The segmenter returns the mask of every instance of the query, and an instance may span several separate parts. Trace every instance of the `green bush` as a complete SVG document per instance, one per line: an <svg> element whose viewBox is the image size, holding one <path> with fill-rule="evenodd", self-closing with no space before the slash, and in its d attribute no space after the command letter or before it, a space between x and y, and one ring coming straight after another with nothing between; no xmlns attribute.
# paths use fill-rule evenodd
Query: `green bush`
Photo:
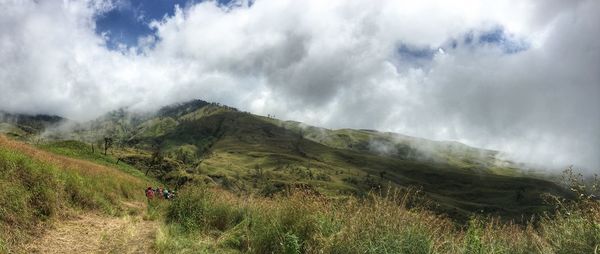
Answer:
<svg viewBox="0 0 600 254"><path fill-rule="evenodd" d="M312 202L301 196L297 196L290 198L282 197L277 199L277 203L255 207L255 210L250 213L250 225L248 229L249 252L254 253L295 253L306 252L311 245L316 244L314 239L318 231L319 225L316 216L318 210L312 209L315 207L306 206Z"/></svg>
<svg viewBox="0 0 600 254"><path fill-rule="evenodd" d="M243 218L243 209L216 197L214 193L209 191L202 187L191 188L187 188L183 191L179 193L178 198L173 201L167 210L166 218L167 222L180 224L186 232L190 232L212 230L226 230L238 224Z"/></svg>
<svg viewBox="0 0 600 254"><path fill-rule="evenodd" d="M481 221L473 217L469 222L468 228L465 236L464 245L465 248L464 253L467 254L484 254L484 251L482 239L483 229Z"/></svg>

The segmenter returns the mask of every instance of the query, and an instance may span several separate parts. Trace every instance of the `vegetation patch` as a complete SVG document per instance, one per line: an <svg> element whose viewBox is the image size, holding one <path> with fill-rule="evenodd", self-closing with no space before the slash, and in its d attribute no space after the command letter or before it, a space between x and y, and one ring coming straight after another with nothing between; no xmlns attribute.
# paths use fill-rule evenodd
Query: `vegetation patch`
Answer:
<svg viewBox="0 0 600 254"><path fill-rule="evenodd" d="M362 199L354 198L332 199L302 191L287 192L272 198L256 196L239 196L223 190L198 185L186 187L178 199L167 208L167 220L163 227L166 232L157 244L161 248L168 246L175 252L197 245L219 252L246 253L594 253L600 246L600 204L597 200L561 201L561 208L557 213L543 215L538 220L523 224L516 224L493 217L473 217L465 224L460 224L446 217L434 214L414 203L416 192L409 191L376 195L371 194Z"/></svg>
<svg viewBox="0 0 600 254"><path fill-rule="evenodd" d="M82 210L91 210L114 215L122 213L120 201L125 200L144 200L142 189L149 183L143 180L116 169L88 162L65 157L42 151L31 146L0 136L0 187L4 193L0 197L0 246L5 249L10 249L22 243L42 227L51 223L58 218L66 216L75 211Z"/></svg>

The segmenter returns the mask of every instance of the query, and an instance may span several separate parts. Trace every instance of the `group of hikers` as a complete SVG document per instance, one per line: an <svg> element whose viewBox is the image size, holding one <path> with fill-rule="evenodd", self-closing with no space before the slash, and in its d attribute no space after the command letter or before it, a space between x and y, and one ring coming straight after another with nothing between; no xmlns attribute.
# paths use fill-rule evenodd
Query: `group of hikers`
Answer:
<svg viewBox="0 0 600 254"><path fill-rule="evenodd" d="M167 199L167 200L176 198L175 197L175 191L173 190L169 190L166 188L158 187L154 189L152 187L149 187L145 190L145 194L149 201L150 200L154 199L155 197L159 199Z"/></svg>

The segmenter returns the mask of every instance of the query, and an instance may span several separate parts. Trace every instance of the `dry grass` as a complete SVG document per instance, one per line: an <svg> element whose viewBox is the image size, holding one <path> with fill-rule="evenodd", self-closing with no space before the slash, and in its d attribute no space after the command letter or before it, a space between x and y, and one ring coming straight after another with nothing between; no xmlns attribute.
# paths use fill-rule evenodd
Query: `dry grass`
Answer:
<svg viewBox="0 0 600 254"><path fill-rule="evenodd" d="M0 147L19 152L33 159L60 167L62 169L71 171L92 177L109 174L120 179L134 183L139 184L143 183L143 180L130 175L110 167L105 166L82 160L75 159L59 155L41 150L28 144L10 139L0 134Z"/></svg>
<svg viewBox="0 0 600 254"><path fill-rule="evenodd" d="M34 242L29 244L22 248L23 252L32 253L148 253L152 252L152 246L156 227L154 222L141 220L137 217L124 216L119 218L93 214L86 214L60 224L49 230L41 237Z"/></svg>
<svg viewBox="0 0 600 254"><path fill-rule="evenodd" d="M167 223L162 229L170 231L156 244L161 248L188 249L192 246L217 248L221 252L266 253L593 253L600 245L600 205L596 200L584 204L580 202L569 205L567 210L544 216L526 225L506 222L496 218L473 217L467 225L457 224L451 220L419 208L407 208L407 202L412 198L413 192L393 193L385 196L371 195L366 199L351 198L343 200L333 200L301 191L271 199L251 196L241 197L219 189L210 189L200 186L193 186L184 191L168 210ZM209 237L212 241L200 240Z"/></svg>
<svg viewBox="0 0 600 254"><path fill-rule="evenodd" d="M127 174L117 169L88 162L57 155L37 149L29 145L8 139L0 134L0 188L4 192L0 197L0 252L7 252L28 241L35 235L52 225L58 219L78 214L82 211L92 211L112 215L120 215L126 211L120 202L127 200L145 200L143 190L148 183L144 180Z"/></svg>

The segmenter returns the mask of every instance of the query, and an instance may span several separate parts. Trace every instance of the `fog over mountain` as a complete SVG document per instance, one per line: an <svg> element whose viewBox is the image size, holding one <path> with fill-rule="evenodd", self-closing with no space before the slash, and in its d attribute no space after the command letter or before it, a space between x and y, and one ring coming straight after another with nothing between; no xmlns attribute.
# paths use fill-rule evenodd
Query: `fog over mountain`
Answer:
<svg viewBox="0 0 600 254"><path fill-rule="evenodd" d="M50 1L0 0L0 93L0 110L16 113L38 113L58 115L77 120L89 120L111 110L127 106L135 110L154 110L164 105L199 98L236 107L243 110L330 128L369 128L440 140L455 140L474 146L504 151L509 158L557 169L574 164L592 173L600 169L600 6L600 1L590 0L570 1L324 1L263 0L235 2L189 1L159 18L148 18L148 13L136 12L136 17L151 33L134 38L135 43L119 42L120 34L110 30L99 30L98 20L117 9L133 8L126 0Z"/></svg>

